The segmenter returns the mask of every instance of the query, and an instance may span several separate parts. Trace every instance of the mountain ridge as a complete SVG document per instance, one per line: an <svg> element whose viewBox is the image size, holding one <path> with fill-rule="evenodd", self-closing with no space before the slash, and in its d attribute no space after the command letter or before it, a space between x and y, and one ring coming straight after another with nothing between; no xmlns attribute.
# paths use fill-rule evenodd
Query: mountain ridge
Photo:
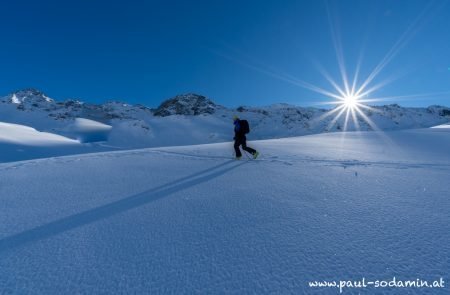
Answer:
<svg viewBox="0 0 450 295"><path fill-rule="evenodd" d="M20 90L0 98L0 121L30 126L40 131L50 132L74 138L80 137L70 133L68 126L73 125L77 118L84 118L113 126L106 143L121 148L131 148L210 143L229 141L233 134L232 117L237 115L248 120L251 126L250 139L266 139L288 137L330 132L349 131L396 130L416 128L426 128L450 122L450 108L442 106L431 106L424 108L401 107L397 104L373 106L369 109L361 109L362 114L356 114L356 125L350 115L346 124L345 113L336 119L337 112L328 116L333 110L310 107L303 107L281 103L261 107L243 106L235 108L228 108L216 103L208 97L192 93L178 95L162 102L156 109L139 104L134 105L118 101L109 101L102 104L94 104L75 99L59 101L49 97L40 90L29 88Z"/></svg>

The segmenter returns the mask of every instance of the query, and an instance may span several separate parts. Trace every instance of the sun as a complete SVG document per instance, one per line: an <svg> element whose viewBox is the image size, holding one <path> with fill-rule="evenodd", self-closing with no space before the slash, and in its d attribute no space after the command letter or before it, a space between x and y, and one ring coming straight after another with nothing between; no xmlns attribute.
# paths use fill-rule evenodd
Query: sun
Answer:
<svg viewBox="0 0 450 295"><path fill-rule="evenodd" d="M344 104L346 108L354 109L358 104L358 97L350 94L343 97L343 104Z"/></svg>

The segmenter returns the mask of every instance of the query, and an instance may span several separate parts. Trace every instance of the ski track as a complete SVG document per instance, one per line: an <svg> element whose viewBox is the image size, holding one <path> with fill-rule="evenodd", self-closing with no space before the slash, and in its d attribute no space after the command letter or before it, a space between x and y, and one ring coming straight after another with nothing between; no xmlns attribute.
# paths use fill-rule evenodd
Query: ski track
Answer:
<svg viewBox="0 0 450 295"><path fill-rule="evenodd" d="M373 166L396 169L423 168L431 168L443 170L450 170L450 164L428 163L419 163L398 162L376 161L345 160L318 159L309 157L295 156L284 157L269 155L266 156L262 154L256 159L248 158L244 156L240 161L261 162L279 163L291 166L291 165L310 164L321 164L329 166L336 166L344 168L361 166L365 167L369 167ZM213 160L220 159L230 159L229 157L219 156L212 156L166 151L156 150L158 151L151 151L163 154L178 156L185 158L193 158Z"/></svg>
<svg viewBox="0 0 450 295"><path fill-rule="evenodd" d="M257 159L253 159L248 154L239 161L247 161L255 163L263 162L278 163L290 166L295 165L316 164L321 165L342 167L343 169L354 167L381 167L393 169L416 169L430 168L442 170L450 170L450 164L411 162L368 161L354 160L336 160L297 156L291 156L285 157L261 154ZM233 159L233 157L187 153L155 149L143 149L139 150L110 152L102 152L89 154L65 156L31 160L0 164L0 170L7 170L16 169L20 167L36 165L42 162L49 161L62 164L85 160L105 158L117 158L135 156L145 156L153 154L185 158L204 160L226 160Z"/></svg>

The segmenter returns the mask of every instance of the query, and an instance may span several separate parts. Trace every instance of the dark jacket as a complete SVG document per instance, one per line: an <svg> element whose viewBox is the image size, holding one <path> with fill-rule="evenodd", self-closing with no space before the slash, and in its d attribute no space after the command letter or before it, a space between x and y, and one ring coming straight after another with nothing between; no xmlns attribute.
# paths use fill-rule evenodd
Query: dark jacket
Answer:
<svg viewBox="0 0 450 295"><path fill-rule="evenodd" d="M245 134L246 133L242 132L240 124L240 120L236 120L234 123L234 127L235 137L234 139L243 138L245 138Z"/></svg>

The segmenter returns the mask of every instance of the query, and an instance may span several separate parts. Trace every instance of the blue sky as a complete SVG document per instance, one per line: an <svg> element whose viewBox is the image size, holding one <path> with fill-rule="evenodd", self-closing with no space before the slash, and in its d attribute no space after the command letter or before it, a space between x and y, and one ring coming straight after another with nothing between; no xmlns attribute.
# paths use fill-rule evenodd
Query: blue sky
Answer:
<svg viewBox="0 0 450 295"><path fill-rule="evenodd" d="M186 1L85 1L19 1L2 1L0 23L0 95L26 87L36 87L56 99L76 98L97 103L112 99L155 106L165 99L187 92L202 94L225 106L252 105L265 105L282 102L303 106L315 106L333 99L311 90L310 84L336 92L318 68L324 68L340 87L344 88L336 53L340 51L350 82L360 59L359 86L384 58L387 62L366 89L388 80L392 80L364 98L394 97L374 104L397 103L408 106L450 105L450 3L446 0L382 0L236 1L232 0Z"/></svg>

